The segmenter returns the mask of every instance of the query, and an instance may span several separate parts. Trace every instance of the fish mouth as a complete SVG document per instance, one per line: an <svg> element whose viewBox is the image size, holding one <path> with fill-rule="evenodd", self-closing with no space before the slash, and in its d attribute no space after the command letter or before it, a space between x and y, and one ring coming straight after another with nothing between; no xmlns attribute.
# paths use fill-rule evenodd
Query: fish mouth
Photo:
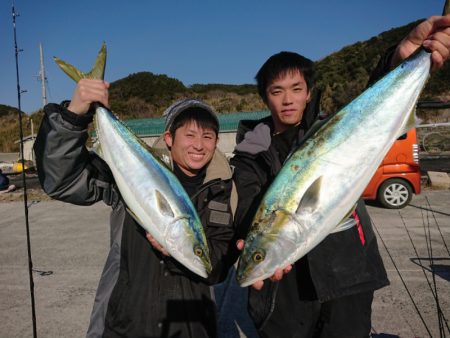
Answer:
<svg viewBox="0 0 450 338"><path fill-rule="evenodd" d="M239 273L239 269L238 267L236 275L236 279L238 283L241 287L245 287L250 286L256 282L259 281L263 281L273 275L275 271L268 271L258 274L256 274L252 273L252 277L244 272Z"/></svg>
<svg viewBox="0 0 450 338"><path fill-rule="evenodd" d="M212 266L209 255L209 249L207 245L206 238L203 239L191 224L195 222L188 216L185 215L174 218L168 225L167 229L178 229L177 223L181 223L182 227L187 228L187 237L180 238L176 236L171 236L169 231L166 234L166 242L171 244L174 249L179 255L178 260L192 263L186 266L202 277L207 278L208 274L212 271Z"/></svg>
<svg viewBox="0 0 450 338"><path fill-rule="evenodd" d="M255 263L254 258L256 255L263 256L267 255L261 251L254 251L249 254L245 254L245 247L244 251L239 260L238 265L236 272L236 280L240 286L245 287L251 285L257 281L266 279L271 276L270 271L266 270L267 266L265 262L261 261L259 263Z"/></svg>

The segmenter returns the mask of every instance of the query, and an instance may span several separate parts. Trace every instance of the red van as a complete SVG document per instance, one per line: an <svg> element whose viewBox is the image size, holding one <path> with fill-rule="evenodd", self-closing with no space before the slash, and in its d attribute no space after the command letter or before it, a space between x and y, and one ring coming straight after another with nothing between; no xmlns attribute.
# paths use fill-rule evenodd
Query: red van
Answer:
<svg viewBox="0 0 450 338"><path fill-rule="evenodd" d="M378 200L385 208L398 209L405 207L410 202L413 193L418 195L421 191L421 174L419 164L419 148L417 141L416 128L399 137L387 154L363 193L363 198L369 200Z"/></svg>

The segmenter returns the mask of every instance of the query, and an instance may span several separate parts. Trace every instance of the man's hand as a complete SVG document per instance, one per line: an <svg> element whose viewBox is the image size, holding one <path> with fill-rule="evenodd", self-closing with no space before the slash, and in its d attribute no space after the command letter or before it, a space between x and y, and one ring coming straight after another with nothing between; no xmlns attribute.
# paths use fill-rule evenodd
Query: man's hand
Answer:
<svg viewBox="0 0 450 338"><path fill-rule="evenodd" d="M280 281L283 277L284 274L286 274L292 270L292 265L289 265L282 269L277 269L273 275L270 278L271 281ZM261 290L264 284L264 281L260 280L255 282L255 283L251 285L254 289L259 290ZM238 240L236 244L238 249L238 250L242 251L246 242L243 240Z"/></svg>
<svg viewBox="0 0 450 338"><path fill-rule="evenodd" d="M391 65L396 66L413 53L418 48L422 46L431 52L432 64L432 71L435 71L443 66L444 62L450 58L450 14L444 16L435 16L431 17L414 28L400 43L397 47L392 59Z"/></svg>
<svg viewBox="0 0 450 338"><path fill-rule="evenodd" d="M68 110L78 115L85 114L89 109L90 105L94 102L98 102L105 106L105 107L109 107L109 92L108 94L109 83L105 81L101 80L91 79L81 79L78 83L74 92L70 103L68 107Z"/></svg>
<svg viewBox="0 0 450 338"><path fill-rule="evenodd" d="M170 256L170 255L166 249L158 243L152 235L148 233L146 233L146 236L148 240L155 249L159 251L164 255L166 256Z"/></svg>

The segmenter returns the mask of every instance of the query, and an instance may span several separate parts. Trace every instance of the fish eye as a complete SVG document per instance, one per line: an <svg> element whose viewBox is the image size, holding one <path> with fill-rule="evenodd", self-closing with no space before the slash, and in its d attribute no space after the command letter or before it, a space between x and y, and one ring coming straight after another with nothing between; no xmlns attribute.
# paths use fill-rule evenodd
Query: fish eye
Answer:
<svg viewBox="0 0 450 338"><path fill-rule="evenodd" d="M263 261L265 257L264 253L261 251L257 251L253 253L252 258L255 263L259 263Z"/></svg>
<svg viewBox="0 0 450 338"><path fill-rule="evenodd" d="M199 257L202 257L203 255L203 251L201 247L197 246L195 246L194 249L194 254Z"/></svg>

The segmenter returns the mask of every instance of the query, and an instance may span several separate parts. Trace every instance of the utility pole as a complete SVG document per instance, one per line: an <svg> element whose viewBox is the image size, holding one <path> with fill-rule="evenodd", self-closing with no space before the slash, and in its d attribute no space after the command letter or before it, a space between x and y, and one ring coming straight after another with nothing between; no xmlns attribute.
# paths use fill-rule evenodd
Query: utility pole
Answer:
<svg viewBox="0 0 450 338"><path fill-rule="evenodd" d="M44 64L43 51L43 50L41 42L39 45L40 49L40 75L39 73L42 91L43 106L47 105L46 86L46 80Z"/></svg>

